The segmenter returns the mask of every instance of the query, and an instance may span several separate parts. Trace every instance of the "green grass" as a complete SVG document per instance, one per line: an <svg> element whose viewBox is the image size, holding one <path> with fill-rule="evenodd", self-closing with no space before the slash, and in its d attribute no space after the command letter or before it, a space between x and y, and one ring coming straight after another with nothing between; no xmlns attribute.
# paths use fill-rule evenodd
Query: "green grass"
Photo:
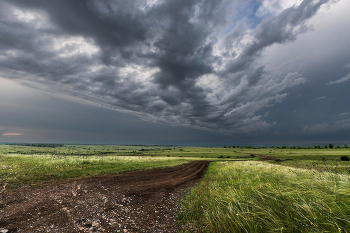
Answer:
<svg viewBox="0 0 350 233"><path fill-rule="evenodd" d="M350 156L350 148L318 149L237 148L201 147L158 146L83 145L68 145L53 147L48 147L16 145L0 145L0 189L5 183L7 189L16 188L25 185L37 185L48 182L118 173L121 172L175 166L193 160L201 160L222 161L211 164L204 179L182 202L181 207L180 222L185 225L184 231L195 232L294 232L349 232L350 226L350 161L340 161L341 156ZM259 162L259 156L253 157L250 154L268 156L276 159Z"/></svg>
<svg viewBox="0 0 350 233"><path fill-rule="evenodd" d="M143 170L155 168L174 166L193 160L230 160L253 159L248 155L221 148L181 147L157 146L129 146L107 145L68 145L52 147L25 146L23 145L0 145L0 186L7 184L7 189L19 187L25 185L34 185L40 183L63 180L81 177L95 176L107 174L112 174L126 171Z"/></svg>
<svg viewBox="0 0 350 233"><path fill-rule="evenodd" d="M323 161L312 159L314 160L293 160L277 161L279 162L274 161L270 161L270 163L278 164L283 166L287 166L291 167L300 168L311 170L316 170L322 172L330 172L335 173L346 174L350 175L350 161L342 161L338 159L336 160L327 160Z"/></svg>
<svg viewBox="0 0 350 233"><path fill-rule="evenodd" d="M101 155L105 155L128 156L133 155L158 156L162 157L166 156L173 157L182 157L205 158L247 159L250 158L249 154L240 152L239 150L228 149L215 147L214 148L198 147L161 146L130 146L108 145L65 145L61 147L40 147L34 146L12 145L0 145L0 154L11 154L34 155L46 155L48 154L58 156L70 156L74 155L78 156Z"/></svg>
<svg viewBox="0 0 350 233"><path fill-rule="evenodd" d="M250 154L256 154L268 156L273 157L281 161L269 160L268 162L284 166L288 166L298 168L302 168L310 170L316 170L324 172L328 172L350 174L350 161L343 161L340 159L342 156L346 156L350 157L350 148L324 149L270 149L248 149L244 148L239 150L241 153Z"/></svg>
<svg viewBox="0 0 350 233"><path fill-rule="evenodd" d="M346 175L286 167L260 162L231 162L215 163L210 166L209 171L204 179L182 203L182 211L179 217L187 226L187 230L191 232L199 231L204 232L349 232L350 226L350 177Z"/></svg>
<svg viewBox="0 0 350 233"><path fill-rule="evenodd" d="M0 185L2 186L7 182L7 189L12 188L16 188L25 185L33 185L53 181L60 181L74 178L83 177L95 176L118 173L127 171L144 170L155 168L161 168L179 165L187 162L190 160L179 158L166 158L127 156L89 156L84 158L81 156L64 156L56 157L49 155L0 155Z"/></svg>
<svg viewBox="0 0 350 233"><path fill-rule="evenodd" d="M239 152L246 153L260 154L263 155L270 156L282 159L305 160L315 160L320 161L324 158L325 160L340 161L340 157L344 155L350 156L350 148L330 149L281 149L272 148L268 149L243 149Z"/></svg>

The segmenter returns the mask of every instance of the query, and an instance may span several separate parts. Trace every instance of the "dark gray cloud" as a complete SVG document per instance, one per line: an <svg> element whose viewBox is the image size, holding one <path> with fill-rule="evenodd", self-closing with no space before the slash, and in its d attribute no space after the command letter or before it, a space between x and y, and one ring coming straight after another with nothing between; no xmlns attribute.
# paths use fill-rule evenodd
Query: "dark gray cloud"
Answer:
<svg viewBox="0 0 350 233"><path fill-rule="evenodd" d="M276 124L274 120L267 121L269 114L267 109L282 102L288 96L287 91L291 87L306 83L307 78L297 69L270 70L262 60L263 53L272 46L291 43L311 28L307 23L324 5L333 3L329 0L304 0L298 5L293 5L273 15L262 18L255 28L248 24L248 20L236 12L244 6L243 1L215 0L145 1L141 0L123 1L84 1L2 0L0 4L0 76L10 79L14 79L36 88L74 96L110 106L116 109L136 115L147 121L163 121L177 125L188 125L196 128L227 133L238 133L265 132ZM343 82L346 77L328 84ZM304 131L311 129L308 125Z"/></svg>

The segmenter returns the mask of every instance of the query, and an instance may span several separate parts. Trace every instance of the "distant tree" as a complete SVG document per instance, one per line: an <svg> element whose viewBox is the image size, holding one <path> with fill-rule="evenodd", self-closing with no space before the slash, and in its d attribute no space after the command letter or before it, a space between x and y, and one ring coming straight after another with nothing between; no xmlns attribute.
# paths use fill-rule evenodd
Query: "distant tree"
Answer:
<svg viewBox="0 0 350 233"><path fill-rule="evenodd" d="M232 146L232 148L236 148L236 146Z"/></svg>
<svg viewBox="0 0 350 233"><path fill-rule="evenodd" d="M329 144L329 148L332 149L333 149L333 144Z"/></svg>
<svg viewBox="0 0 350 233"><path fill-rule="evenodd" d="M269 147L272 148L274 148L274 146Z"/></svg>
<svg viewBox="0 0 350 233"><path fill-rule="evenodd" d="M231 148L231 146L226 147L229 148Z"/></svg>
<svg viewBox="0 0 350 233"><path fill-rule="evenodd" d="M237 148L240 148L240 146L237 146Z"/></svg>
<svg viewBox="0 0 350 233"><path fill-rule="evenodd" d="M336 148L340 148L340 145L337 145Z"/></svg>
<svg viewBox="0 0 350 233"><path fill-rule="evenodd" d="M321 148L320 145L317 145L317 148L320 149Z"/></svg>
<svg viewBox="0 0 350 233"><path fill-rule="evenodd" d="M324 147L326 150L328 148L326 144Z"/></svg>
<svg viewBox="0 0 350 233"><path fill-rule="evenodd" d="M287 147L286 146L282 146L282 149L286 149Z"/></svg>
<svg viewBox="0 0 350 233"><path fill-rule="evenodd" d="M225 148L227 148L227 146L222 147Z"/></svg>
<svg viewBox="0 0 350 233"><path fill-rule="evenodd" d="M346 148L348 148L348 144L346 142L343 147Z"/></svg>

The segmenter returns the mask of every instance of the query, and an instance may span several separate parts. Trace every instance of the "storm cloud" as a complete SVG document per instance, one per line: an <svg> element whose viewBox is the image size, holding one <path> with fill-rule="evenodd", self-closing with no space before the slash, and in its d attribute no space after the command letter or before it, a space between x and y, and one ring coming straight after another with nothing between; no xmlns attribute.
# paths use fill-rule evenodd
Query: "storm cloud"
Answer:
<svg viewBox="0 0 350 233"><path fill-rule="evenodd" d="M309 80L300 69L271 69L264 60L264 52L274 46L295 42L299 36L314 30L309 21L323 7L329 7L337 2L329 0L313 0L293 1L287 6L278 4L274 1L263 1L250 19L247 12L258 2L234 0L147 0L87 1L1 0L0 5L0 76L35 88L80 98L137 116L146 121L163 122L173 125L183 125L206 130L232 134L259 132L265 132L275 125L277 120L270 118L269 108L284 101L292 87L306 84ZM303 132L314 132L327 129L329 125L321 122L320 125L310 126L304 125ZM348 81L349 75L335 81L329 81L327 86Z"/></svg>

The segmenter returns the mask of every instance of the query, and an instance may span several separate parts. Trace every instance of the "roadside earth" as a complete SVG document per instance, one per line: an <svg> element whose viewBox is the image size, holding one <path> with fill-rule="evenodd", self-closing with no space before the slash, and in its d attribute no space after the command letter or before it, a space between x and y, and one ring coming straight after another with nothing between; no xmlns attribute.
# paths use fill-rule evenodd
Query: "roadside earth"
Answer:
<svg viewBox="0 0 350 233"><path fill-rule="evenodd" d="M196 161L174 167L133 172L129 172L113 175L80 179L51 184L33 188L29 187L12 190L0 194L0 233L21 232L123 232L179 232L182 227L177 222L175 217L179 210L178 204L182 195L196 184L203 177L210 162L206 161Z"/></svg>

